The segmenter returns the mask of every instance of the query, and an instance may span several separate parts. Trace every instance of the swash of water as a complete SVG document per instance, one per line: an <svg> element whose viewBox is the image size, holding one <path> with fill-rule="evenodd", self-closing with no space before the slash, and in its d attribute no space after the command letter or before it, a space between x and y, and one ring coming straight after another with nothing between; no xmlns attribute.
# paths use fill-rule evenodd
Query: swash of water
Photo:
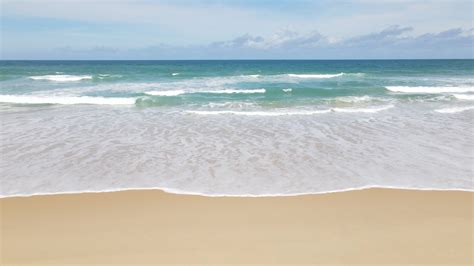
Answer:
<svg viewBox="0 0 474 266"><path fill-rule="evenodd" d="M155 188L181 193L248 196L308 194L373 187L393 187L419 189L473 190L474 164L474 60L355 60L351 61L0 61L0 145L1 197L21 195Z"/></svg>

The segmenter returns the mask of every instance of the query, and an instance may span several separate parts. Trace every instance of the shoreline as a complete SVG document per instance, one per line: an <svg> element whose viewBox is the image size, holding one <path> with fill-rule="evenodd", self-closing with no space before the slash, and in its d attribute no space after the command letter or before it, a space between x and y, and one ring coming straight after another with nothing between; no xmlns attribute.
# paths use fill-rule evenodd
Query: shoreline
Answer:
<svg viewBox="0 0 474 266"><path fill-rule="evenodd" d="M0 195L0 199L19 198L25 198L43 196L79 195L84 194L93 194L108 193L125 192L154 191L158 191L173 195L194 196L199 196L213 198L264 198L287 197L296 197L303 196L320 195L356 191L377 189L390 190L424 191L449 192L474 192L474 189L454 188L440 189L442 188L414 188L390 186L363 186L361 187L349 188L345 189L316 192L308 192L284 194L241 194L243 195L235 194L208 194L197 192L185 191L177 189L158 187L128 188L92 191L94 190L86 191L74 191L56 192L46 193L24 194L16 194L5 196Z"/></svg>
<svg viewBox="0 0 474 266"><path fill-rule="evenodd" d="M474 193L458 191L431 191L388 189L366 189L341 193L283 197L209 197L172 194L157 190L148 190L6 198L0 198L2 230L2 264L40 263L115 263L136 264L145 263L220 264L224 263L293 264L303 263L388 264L420 263L472 264L473 244L473 219Z"/></svg>

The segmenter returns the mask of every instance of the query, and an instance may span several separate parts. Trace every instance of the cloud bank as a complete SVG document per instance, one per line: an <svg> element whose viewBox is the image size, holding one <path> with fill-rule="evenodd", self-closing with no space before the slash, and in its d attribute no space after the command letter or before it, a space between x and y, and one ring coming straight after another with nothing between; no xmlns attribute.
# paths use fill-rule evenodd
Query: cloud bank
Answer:
<svg viewBox="0 0 474 266"><path fill-rule="evenodd" d="M317 31L312 31L308 33L302 33L288 29L281 30L267 36L245 34L229 40L214 42L204 45L196 45L180 46L165 44L160 44L132 49L119 49L112 47L105 47L99 46L86 49L76 49L66 46L44 51L43 56L47 58L58 59L207 59L391 59L418 58L422 59L437 58L474 58L474 29L463 30L459 28L451 29L436 33L426 33L414 36L409 34L413 31L413 27L405 27L394 25L376 32L344 39L339 39L329 36L325 36Z"/></svg>
<svg viewBox="0 0 474 266"><path fill-rule="evenodd" d="M0 59L246 59L251 58L272 59L338 59L377 58L473 58L473 22L472 11L474 7L472 0L387 0L383 1L369 0L236 0L230 1L216 0L1 0Z"/></svg>

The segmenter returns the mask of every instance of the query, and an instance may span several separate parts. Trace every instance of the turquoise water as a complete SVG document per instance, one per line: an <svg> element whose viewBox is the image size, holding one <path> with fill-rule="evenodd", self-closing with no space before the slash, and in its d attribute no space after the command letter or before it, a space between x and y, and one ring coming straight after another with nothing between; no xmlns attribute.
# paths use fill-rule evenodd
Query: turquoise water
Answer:
<svg viewBox="0 0 474 266"><path fill-rule="evenodd" d="M473 158L474 60L385 60L285 61L0 61L0 113L2 117L2 192L3 196L142 188L159 188L172 191L210 195L273 195L317 193L377 186L425 189L455 189L472 190Z"/></svg>
<svg viewBox="0 0 474 266"><path fill-rule="evenodd" d="M15 103L29 103L28 99L35 103L58 103L62 104L75 103L74 98L81 103L77 97L100 97L97 101L82 99L83 103L110 104L117 102L142 106L179 106L183 109L205 107L212 103L222 104L231 102L252 105L257 108L305 107L319 105L324 106L330 100L335 107L339 100L349 100L341 97L353 97L368 96L381 101L394 99L398 100L428 98L423 91L411 95L395 94L390 90L390 86L416 86L433 87L431 93L437 94L436 87L448 86L453 87L464 87L468 93L472 88L474 72L472 60L400 60L398 61L104 61L36 61L32 62L10 61L1 63L1 101ZM10 95L10 99L5 99L5 95Z"/></svg>

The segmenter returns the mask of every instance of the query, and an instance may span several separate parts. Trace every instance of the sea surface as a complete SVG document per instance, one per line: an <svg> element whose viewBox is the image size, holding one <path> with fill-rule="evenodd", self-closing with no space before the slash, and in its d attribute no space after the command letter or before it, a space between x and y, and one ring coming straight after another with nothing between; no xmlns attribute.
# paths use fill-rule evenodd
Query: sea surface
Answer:
<svg viewBox="0 0 474 266"><path fill-rule="evenodd" d="M375 187L473 191L474 161L474 60L405 60L285 61L0 61L0 197L27 195L156 188L171 192L217 196L255 196L312 194Z"/></svg>

